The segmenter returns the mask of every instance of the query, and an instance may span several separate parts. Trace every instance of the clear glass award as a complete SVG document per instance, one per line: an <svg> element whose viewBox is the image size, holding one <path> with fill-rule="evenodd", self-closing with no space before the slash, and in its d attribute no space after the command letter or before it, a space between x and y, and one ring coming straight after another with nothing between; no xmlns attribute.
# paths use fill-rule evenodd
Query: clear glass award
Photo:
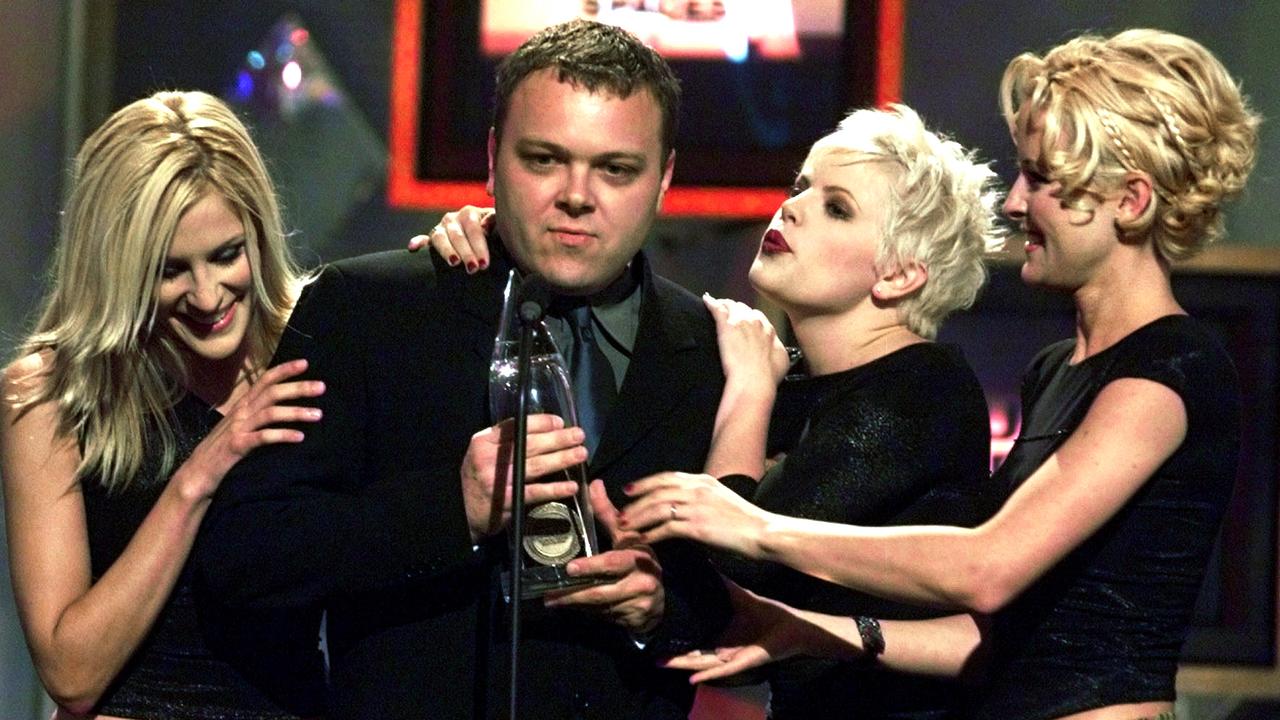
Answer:
<svg viewBox="0 0 1280 720"><path fill-rule="evenodd" d="M592 584L599 581L588 577L570 578L564 566L575 558L595 555L599 551L593 514L589 500L585 463L548 477L527 478L527 482L570 479L577 483L578 491L574 497L525 507L519 567L504 571L502 579L504 595L510 597L510 571L521 572L521 599L539 597L553 590ZM490 367L489 388L490 411L494 422L513 417L517 409L519 347L521 328L517 305L520 294L520 279L513 270L508 280ZM577 417L566 364L542 320L534 324L531 350L528 413L546 413L560 416L568 427L577 425Z"/></svg>

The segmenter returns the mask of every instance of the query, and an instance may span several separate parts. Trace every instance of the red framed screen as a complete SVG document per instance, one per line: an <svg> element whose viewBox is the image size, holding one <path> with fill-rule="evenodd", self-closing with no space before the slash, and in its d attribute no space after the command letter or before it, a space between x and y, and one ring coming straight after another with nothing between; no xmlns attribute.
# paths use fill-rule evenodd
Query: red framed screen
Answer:
<svg viewBox="0 0 1280 720"><path fill-rule="evenodd" d="M423 152L442 142L437 133L424 133L421 112L425 99L437 106L448 101L448 86L434 75L442 72L451 53L460 52L460 48L433 48L441 61L431 64L435 73L425 73L424 32L430 22L450 23L456 20L446 8L433 8L433 0L395 0L392 60L388 201L392 206L406 209L435 210L454 209L466 204L491 205L482 180L437 178L419 170ZM847 70L851 83L859 83L878 106L894 102L900 97L904 0L879 0L857 4L864 32L873 36L871 72L859 62ZM786 196L782 182L762 187L745 184L725 186L679 184L679 169L676 183L668 190L663 203L663 215L732 218L770 217ZM847 9L846 27L854 27L853 9ZM761 162L759 152L738 166ZM425 97L424 80L429 81L430 97ZM686 157L683 149L676 165Z"/></svg>

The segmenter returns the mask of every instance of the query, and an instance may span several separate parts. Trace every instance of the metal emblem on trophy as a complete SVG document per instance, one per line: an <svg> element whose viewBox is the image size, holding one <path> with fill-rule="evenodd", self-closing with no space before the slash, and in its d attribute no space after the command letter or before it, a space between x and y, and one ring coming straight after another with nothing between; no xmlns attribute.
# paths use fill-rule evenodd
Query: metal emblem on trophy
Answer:
<svg viewBox="0 0 1280 720"><path fill-rule="evenodd" d="M519 558L518 566L502 572L503 595L511 597L511 570L519 571L520 599L538 598L550 591L600 582L596 577L568 577L564 566L574 558L592 556L599 550L584 463L563 471L553 478L528 478L529 482L570 479L577 483L578 491L574 497L527 506L522 517L523 536L518 542L519 552L513 547L512 558ZM490 366L489 387L490 412L495 423L516 416L518 406L522 279L512 270L504 294L504 301ZM527 414L544 413L559 415L567 427L577 425L578 421L566 363L541 318L531 321Z"/></svg>

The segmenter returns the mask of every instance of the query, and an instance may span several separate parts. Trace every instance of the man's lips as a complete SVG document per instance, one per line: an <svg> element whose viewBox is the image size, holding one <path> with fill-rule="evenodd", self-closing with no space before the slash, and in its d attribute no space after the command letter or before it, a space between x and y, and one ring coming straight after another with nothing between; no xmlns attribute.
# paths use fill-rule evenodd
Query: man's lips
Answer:
<svg viewBox="0 0 1280 720"><path fill-rule="evenodd" d="M781 232L775 229L770 229L764 234L761 245L761 251L765 254L788 253L792 251Z"/></svg>
<svg viewBox="0 0 1280 720"><path fill-rule="evenodd" d="M572 245L580 245L588 242L596 236L592 233L583 229L568 227L554 227L549 230L561 243Z"/></svg>

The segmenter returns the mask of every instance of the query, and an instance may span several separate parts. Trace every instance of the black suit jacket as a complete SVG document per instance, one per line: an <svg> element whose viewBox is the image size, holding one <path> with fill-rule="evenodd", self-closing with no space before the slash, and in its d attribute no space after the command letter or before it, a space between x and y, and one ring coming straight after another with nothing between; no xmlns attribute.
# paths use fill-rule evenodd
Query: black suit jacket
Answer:
<svg viewBox="0 0 1280 720"><path fill-rule="evenodd" d="M196 559L209 595L236 608L327 607L333 716L481 718L505 716L508 652L505 610L494 582L507 545L502 540L474 549L469 538L458 473L471 434L491 424L487 407L487 374L508 262L499 251L489 272L471 277L423 254L392 252L360 257L330 265L301 297L278 349L275 363L303 356L310 362L307 376L326 381L322 422L306 426L303 444L269 446L245 459L225 481L204 524ZM547 611L533 603L524 625L521 702L528 717L684 718L691 696L684 674L656 669L655 653L680 652L712 640L729 614L722 587L698 548L673 541L657 548L666 592L665 619L642 652L622 629L578 611ZM705 459L723 380L712 319L695 297L644 268L641 316L631 363L589 473L604 479L614 504L623 505L622 484L660 470L699 471Z"/></svg>

